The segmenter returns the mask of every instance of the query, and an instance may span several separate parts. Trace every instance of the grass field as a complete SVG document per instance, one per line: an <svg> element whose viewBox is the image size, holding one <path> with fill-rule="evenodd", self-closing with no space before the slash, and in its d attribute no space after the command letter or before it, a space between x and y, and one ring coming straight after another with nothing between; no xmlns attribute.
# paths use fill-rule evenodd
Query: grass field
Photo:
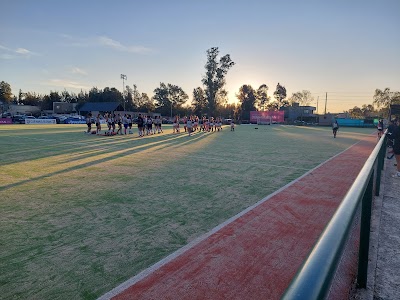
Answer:
<svg viewBox="0 0 400 300"><path fill-rule="evenodd" d="M0 211L1 215L0 240L0 299L94 299L251 205L373 132L373 129L341 128L337 138L333 139L330 128L317 127L271 126L237 126L234 133L227 128L218 133L199 133L189 138L186 134L173 135L171 127L165 126L164 134L138 138L134 135L108 137L84 134L85 125L1 125L0 130Z"/></svg>

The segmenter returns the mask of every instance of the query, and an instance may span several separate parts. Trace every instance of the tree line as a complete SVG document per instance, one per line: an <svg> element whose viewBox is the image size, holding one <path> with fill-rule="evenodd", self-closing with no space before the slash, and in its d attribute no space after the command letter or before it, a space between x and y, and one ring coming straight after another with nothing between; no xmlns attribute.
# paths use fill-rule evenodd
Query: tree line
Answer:
<svg viewBox="0 0 400 300"><path fill-rule="evenodd" d="M278 83L273 94L274 100L268 95L269 87L264 83L256 89L247 84L242 85L236 96L240 103L234 104L228 104L228 93L225 88L227 72L235 65L229 54L219 57L219 47L213 47L207 50L207 61L205 65L205 73L201 80L202 85L193 89L191 103L188 103L189 95L179 86L174 84L161 82L159 87L155 88L151 97L146 93L140 92L135 84L133 87L127 85L122 93L114 87L101 89L94 87L87 92L72 93L65 90L61 92L52 91L47 95L43 95L32 92L23 92L19 90L18 96L12 94L10 85L4 81L0 81L0 101L7 105L11 103L18 104L39 106L43 110L53 110L53 102L60 102L77 103L77 109L87 102L118 102L128 111L157 112L164 116L177 115L187 115L194 114L200 116L206 115L248 120L250 116L250 111L261 110L278 110L296 103L303 105L310 105L314 100L310 91L306 90L295 92L288 99L285 86ZM388 110L389 104L400 103L400 92L393 92L388 88L382 90L376 89L372 105L364 105L360 108L356 107L348 111L350 116L358 118L375 111L384 115Z"/></svg>

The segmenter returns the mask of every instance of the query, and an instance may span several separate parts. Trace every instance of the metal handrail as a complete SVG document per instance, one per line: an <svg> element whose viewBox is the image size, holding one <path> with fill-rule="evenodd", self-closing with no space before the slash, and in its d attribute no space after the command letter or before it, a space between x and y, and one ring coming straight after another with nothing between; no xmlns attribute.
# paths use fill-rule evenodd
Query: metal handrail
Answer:
<svg viewBox="0 0 400 300"><path fill-rule="evenodd" d="M373 194L373 188L374 170L376 166L378 170L376 178L376 191L379 192L380 180L380 171L383 167L383 163L385 155L386 135L384 135L375 147L359 174L330 221L326 227L306 260L305 260L282 297L283 300L302 299L300 300L324 299L327 295L330 289L332 280L338 266L351 229L354 217L361 201L362 203L358 275L357 280L358 287L366 288L368 260L369 237L370 227L371 205Z"/></svg>

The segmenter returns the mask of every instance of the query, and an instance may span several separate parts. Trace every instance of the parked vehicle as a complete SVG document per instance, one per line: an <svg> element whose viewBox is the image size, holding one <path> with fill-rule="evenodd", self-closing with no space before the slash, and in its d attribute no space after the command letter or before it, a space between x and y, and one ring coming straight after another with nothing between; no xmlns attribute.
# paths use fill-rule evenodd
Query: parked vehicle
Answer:
<svg viewBox="0 0 400 300"><path fill-rule="evenodd" d="M63 123L66 124L85 124L86 122L86 121L76 117L69 117L65 119Z"/></svg>
<svg viewBox="0 0 400 300"><path fill-rule="evenodd" d="M25 122L25 117L27 116L23 115L14 115L12 118L12 123L20 124L24 124Z"/></svg>

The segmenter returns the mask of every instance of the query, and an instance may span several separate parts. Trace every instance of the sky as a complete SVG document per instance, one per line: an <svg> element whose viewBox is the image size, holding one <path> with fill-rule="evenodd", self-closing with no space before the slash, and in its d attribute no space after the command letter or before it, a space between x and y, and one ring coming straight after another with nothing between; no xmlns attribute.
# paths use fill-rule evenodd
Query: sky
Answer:
<svg viewBox="0 0 400 300"><path fill-rule="evenodd" d="M226 76L226 87L230 104L238 101L235 95L243 84L249 84L256 89L262 84L267 84L271 97L278 83L286 87L288 97L298 91L309 90L314 97L313 106L318 106L318 113L324 113L326 96L326 112L340 112L365 104L372 104L375 89L389 88L393 91L400 91L400 0L321 0L317 1L221 0L138 0L134 1L76 0L1 0L0 37L0 80L10 84L14 95L20 91L47 94L51 91L89 91L93 86L98 88L115 87L122 91L123 85L121 74L127 75L126 85L136 85L138 90L151 96L161 82L180 86L191 97L194 88L202 86L201 80L205 73L206 51L212 47L219 47L221 57L227 53L235 63Z"/></svg>

